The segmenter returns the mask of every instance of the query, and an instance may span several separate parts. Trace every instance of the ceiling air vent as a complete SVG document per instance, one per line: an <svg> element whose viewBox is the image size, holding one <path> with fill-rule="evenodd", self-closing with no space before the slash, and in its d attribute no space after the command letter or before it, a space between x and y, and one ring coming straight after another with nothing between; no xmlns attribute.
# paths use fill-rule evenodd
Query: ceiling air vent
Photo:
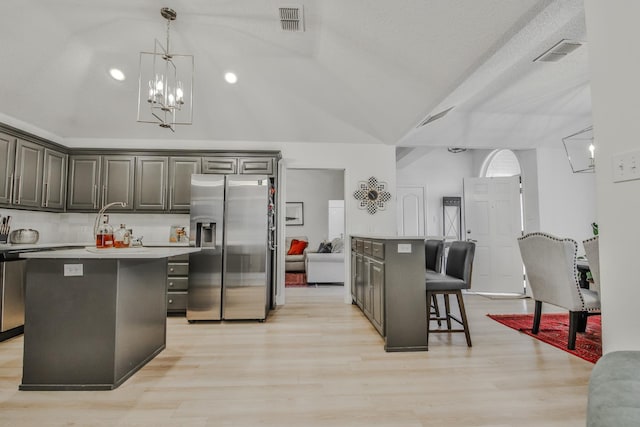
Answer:
<svg viewBox="0 0 640 427"><path fill-rule="evenodd" d="M581 42L564 39L557 43L549 49L533 60L533 62L556 62L564 58L569 54L581 46L582 44Z"/></svg>
<svg viewBox="0 0 640 427"><path fill-rule="evenodd" d="M289 32L301 32L305 30L304 25L304 18L303 9L302 5L297 7L279 7L279 13L281 25L281 30Z"/></svg>
<svg viewBox="0 0 640 427"><path fill-rule="evenodd" d="M422 127L430 123L443 117L451 111L454 107L453 106L436 114L432 115L430 115L421 122L417 127L417 128Z"/></svg>

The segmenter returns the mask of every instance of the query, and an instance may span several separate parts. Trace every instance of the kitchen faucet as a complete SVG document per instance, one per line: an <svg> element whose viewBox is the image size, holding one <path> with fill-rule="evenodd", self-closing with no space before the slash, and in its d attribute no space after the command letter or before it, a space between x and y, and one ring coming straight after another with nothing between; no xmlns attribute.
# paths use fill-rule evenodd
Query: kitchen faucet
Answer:
<svg viewBox="0 0 640 427"><path fill-rule="evenodd" d="M102 207L100 211L98 213L95 220L93 232L93 240L95 241L97 235L97 231L99 226L99 221L102 216L106 210L110 207L117 205L120 205L121 207L125 207L128 205L124 202L112 202Z"/></svg>

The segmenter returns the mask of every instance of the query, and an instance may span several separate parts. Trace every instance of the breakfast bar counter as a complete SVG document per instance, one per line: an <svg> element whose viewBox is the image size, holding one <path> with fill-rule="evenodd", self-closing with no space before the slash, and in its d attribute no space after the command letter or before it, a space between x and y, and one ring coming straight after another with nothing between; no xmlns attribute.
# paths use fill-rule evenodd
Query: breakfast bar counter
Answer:
<svg viewBox="0 0 640 427"><path fill-rule="evenodd" d="M20 390L108 390L116 388L163 350L166 344L166 297L167 257L200 251L200 248L144 248L109 249L82 248L23 253L19 256L28 259L26 276L23 375Z"/></svg>

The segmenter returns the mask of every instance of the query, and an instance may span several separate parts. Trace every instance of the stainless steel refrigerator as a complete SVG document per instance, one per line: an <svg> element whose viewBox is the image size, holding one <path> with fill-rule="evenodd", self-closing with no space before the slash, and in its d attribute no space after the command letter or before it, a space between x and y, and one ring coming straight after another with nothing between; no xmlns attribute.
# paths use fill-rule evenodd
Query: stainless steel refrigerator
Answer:
<svg viewBox="0 0 640 427"><path fill-rule="evenodd" d="M269 216L272 212L269 207L270 182L267 176L255 175L226 175L194 174L191 181L190 234L190 244L202 248L201 252L191 254L189 264L189 287L187 307L187 320L255 319L265 320L269 309L271 252L269 241Z"/></svg>

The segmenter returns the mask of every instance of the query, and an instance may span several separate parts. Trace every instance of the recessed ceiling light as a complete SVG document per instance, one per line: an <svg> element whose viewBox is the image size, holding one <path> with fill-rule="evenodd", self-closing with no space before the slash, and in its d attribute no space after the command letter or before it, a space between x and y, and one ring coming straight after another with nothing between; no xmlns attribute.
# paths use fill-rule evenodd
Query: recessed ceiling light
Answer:
<svg viewBox="0 0 640 427"><path fill-rule="evenodd" d="M120 70L116 68L111 68L109 71L110 76L114 79L118 81L122 81L125 80L125 76L123 72Z"/></svg>
<svg viewBox="0 0 640 427"><path fill-rule="evenodd" d="M225 72L225 80L230 84L235 84L237 81L237 77L235 73L231 72L227 72L226 74Z"/></svg>

